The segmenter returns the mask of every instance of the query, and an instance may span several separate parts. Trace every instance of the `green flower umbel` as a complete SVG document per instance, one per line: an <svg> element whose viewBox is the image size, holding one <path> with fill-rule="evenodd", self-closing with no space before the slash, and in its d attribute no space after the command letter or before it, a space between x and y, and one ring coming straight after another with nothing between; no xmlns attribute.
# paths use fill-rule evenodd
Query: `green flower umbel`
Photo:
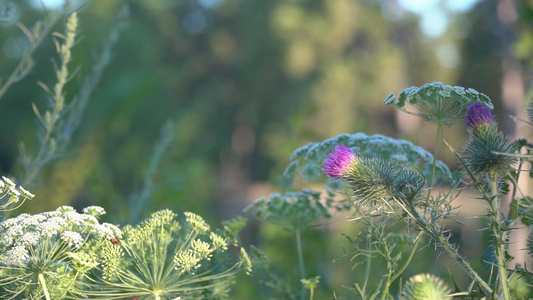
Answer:
<svg viewBox="0 0 533 300"><path fill-rule="evenodd" d="M451 289L439 278L433 275L429 274L419 274L410 278L404 285L400 299L405 300L439 300L452 299L449 295L451 293Z"/></svg>
<svg viewBox="0 0 533 300"><path fill-rule="evenodd" d="M482 103L478 102L468 106L465 121L469 134L469 138L463 150L465 164L469 171L476 175L488 175L495 176L499 174L507 172L516 159L511 156L500 154L503 153L515 153L518 149L517 143L512 142L499 131L494 117L491 113L489 108Z"/></svg>

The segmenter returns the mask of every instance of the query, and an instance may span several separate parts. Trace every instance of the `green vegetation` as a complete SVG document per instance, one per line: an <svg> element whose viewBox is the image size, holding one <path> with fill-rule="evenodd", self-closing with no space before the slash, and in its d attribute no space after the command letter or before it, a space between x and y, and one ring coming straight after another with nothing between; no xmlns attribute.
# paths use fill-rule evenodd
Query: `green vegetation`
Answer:
<svg viewBox="0 0 533 300"><path fill-rule="evenodd" d="M533 107L524 105L531 91L526 79L531 67L531 5L527 1L479 2L471 9L460 13L447 1L440 1L441 13L447 14L447 31L435 37L421 32L429 11L416 14L405 9L395 0L338 0L274 1L248 0L140 1L66 0L62 6L47 9L31 0L0 0L0 110L3 114L0 129L0 293L0 299L444 299L454 298L521 299L532 297L530 263L532 248L531 142Z"/></svg>

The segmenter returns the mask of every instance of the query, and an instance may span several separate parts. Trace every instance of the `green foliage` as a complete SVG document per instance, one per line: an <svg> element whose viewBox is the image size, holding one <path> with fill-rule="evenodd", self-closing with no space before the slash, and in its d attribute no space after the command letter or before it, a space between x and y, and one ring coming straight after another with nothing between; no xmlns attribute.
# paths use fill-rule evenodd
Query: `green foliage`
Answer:
<svg viewBox="0 0 533 300"><path fill-rule="evenodd" d="M417 22L391 22L380 15L389 5L344 0L301 3L281 1L226 1L214 10L196 2L132 1L132 25L116 58L120 71L105 79L96 98L106 99L88 110L89 122L80 122L88 102L108 63L123 22L115 26L90 69L82 63L90 53L89 45L119 4L111 1L85 6L79 23L98 17L77 41L76 59L70 63L69 28L56 36L59 59L55 72L56 83L41 84L48 93L49 107L33 106L42 130L36 152L29 143L22 153L23 169L20 176L24 186L35 187L43 179L40 205L57 207L56 203L95 201L111 207L113 220L137 221L154 206L194 207L202 215L213 216L242 190L240 182L277 177L270 171L295 145L348 130L386 130L388 135L405 134L394 127L390 111L375 110L372 100L384 90L398 90L405 82L402 74L416 66L416 74L407 74L409 82L433 77L420 57L430 57L413 38ZM392 224L425 234L464 269L473 282L463 295L496 298L527 295L519 279L530 280L527 268L517 268L518 279L505 270L507 237L518 219L531 220L530 208L516 186L521 169L510 170L510 163L531 161L531 157L493 154L516 151L504 143L459 155L464 171L477 177L461 182L433 155L407 141L376 135L355 134L341 136L297 150L285 174L292 182L298 174L306 181L325 181L321 173L322 161L336 142L346 143L362 157L352 183L330 180L324 193L308 190L274 194L251 205L246 209L260 220L280 225L294 234L300 268L300 281L307 290L295 292L288 274L272 274L267 284L286 299L313 297L319 276L307 278L303 256L318 252L315 247L304 251L301 230L321 225L334 214L354 207L353 230L365 225L364 235L353 240L357 262L370 267L369 261L383 260L384 273L375 277L377 267L367 277L377 282L357 287L362 298L394 298L395 286L401 286L401 275L417 251L421 236L389 231ZM242 217L223 223L224 229L212 231L202 217L188 212L179 216L164 209L136 226L126 226L124 238L103 238L93 243L88 237L79 249L51 259L50 266L36 267L52 271L30 273L21 283L28 298L79 298L94 295L101 298L193 298L228 299L236 271L248 273L265 257L256 250L251 259L241 247L237 263L229 249L239 244L237 232L247 224ZM477 274L452 242L445 218L453 218L452 201L465 185L476 187L489 210L485 219L490 230L492 278ZM393 94L385 102L437 124L452 125L469 103L480 101L492 107L489 98L473 90L433 83L400 92L397 102ZM0 88L0 99L11 85L32 73L34 51L55 24L46 19L31 29L19 25L31 47L22 49L20 64ZM150 140L161 119L175 119L178 130L162 133L147 167L135 162L149 152ZM518 208L509 219L499 213L499 202L504 184ZM188 33L186 21L193 13L208 20L205 31ZM4 191L5 209L17 206L18 193L33 194L16 187ZM428 297L426 288L417 288L415 278L403 289L414 298ZM81 245L75 230L60 237L65 249ZM18 92L7 105L12 116L20 117L14 104L19 98L35 100L36 96ZM494 162L497 156L498 181L475 167ZM72 64L90 70L88 77L70 81L76 73ZM130 198L126 197L138 175L144 174L142 185ZM25 120L4 127L27 135ZM331 284L329 269L320 267L322 286ZM73 137L78 139L79 152L64 152ZM179 144L162 163L162 155L174 139ZM68 153L64 166L48 163ZM99 210L92 206L84 215L100 216ZM4 245L6 253L17 257L12 245ZM77 137L72 134L81 124L84 136ZM56 249L48 246L38 249L55 255ZM48 14L57 21L65 11ZM48 77L35 68L37 78ZM413 104L418 111L408 111L407 104ZM11 279L9 289L20 290ZM288 262L295 258L282 251ZM352 206L354 192L359 203ZM48 58L46 47L40 56ZM78 96L71 96L79 84ZM479 162L467 159L478 155ZM442 190L433 189L436 182Z"/></svg>
<svg viewBox="0 0 533 300"><path fill-rule="evenodd" d="M356 282L350 290L355 295L362 299L369 299L376 298L378 294L385 295L390 295L392 285L403 273L413 258L423 237L421 234L414 236L410 234L391 231L391 227L399 220L396 218L380 218L373 220L366 218L361 218L356 221L364 224L363 229L355 236L344 235L349 248L343 247L344 254L334 259L337 264L349 259L352 266L351 270L365 270L359 277L362 282ZM372 274L387 274L378 278L372 277Z"/></svg>
<svg viewBox="0 0 533 300"><path fill-rule="evenodd" d="M50 108L42 114L34 103L33 108L41 127L40 146L38 154L33 157L23 152L22 157L24 165L24 185L30 186L34 184L35 178L45 164L58 155L58 139L61 138L59 134L62 130L62 125L59 121L64 116L67 105L64 89L66 84L72 79L71 75L72 71L67 68L72 59L72 49L75 43L78 26L78 20L77 13L72 13L67 22L64 35L60 35L64 43L56 42L56 46L60 60L59 66L56 66L55 74L57 81L53 88L49 88L45 84L39 83L48 95ZM64 144L59 141L60 145Z"/></svg>
<svg viewBox="0 0 533 300"><path fill-rule="evenodd" d="M15 83L21 80L28 75L33 68L34 64L32 56L41 43L43 42L50 32L55 24L66 14L69 7L69 1L65 1L65 4L61 10L52 12L42 21L37 21L31 30L21 23L17 24L28 40L29 44L28 47L23 48L20 62L17 65L8 78L4 81L0 81L0 100L10 87ZM0 3L0 10L7 15L13 12L10 1L5 1L9 3L3 3L3 0ZM9 7L4 7L4 5Z"/></svg>

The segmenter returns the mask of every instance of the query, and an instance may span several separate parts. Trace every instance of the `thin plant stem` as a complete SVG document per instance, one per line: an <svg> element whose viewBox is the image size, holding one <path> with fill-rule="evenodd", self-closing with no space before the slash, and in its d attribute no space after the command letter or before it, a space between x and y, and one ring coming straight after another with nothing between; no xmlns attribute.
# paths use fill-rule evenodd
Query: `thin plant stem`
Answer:
<svg viewBox="0 0 533 300"><path fill-rule="evenodd" d="M41 286L43 290L44 295L46 300L50 300L51 299L48 291L44 277L42 273L39 273L38 275L38 279Z"/></svg>
<svg viewBox="0 0 533 300"><path fill-rule="evenodd" d="M44 24L44 30L39 33L37 37L34 36L35 33L29 32L24 25L19 25L19 28L23 29L24 32L27 36L31 43L31 47L23 54L22 58L18 64L8 78L0 87L0 100L6 92L15 82L19 81L29 73L32 67L31 58L33 54L46 37L50 32L59 19L65 14L68 7L68 0L65 4L62 10L58 13L54 14L48 22Z"/></svg>
<svg viewBox="0 0 533 300"><path fill-rule="evenodd" d="M385 300L389 294L389 289L392 282L391 277L392 279L392 271L393 273L389 249L388 244L384 243L385 249L385 253L387 253L387 274L386 276L384 289L382 293L381 300Z"/></svg>
<svg viewBox="0 0 533 300"><path fill-rule="evenodd" d="M70 289L74 284L78 278L80 272L78 271L77 271L74 277L71 281L67 287L64 292L59 299L63 299L67 294Z"/></svg>
<svg viewBox="0 0 533 300"><path fill-rule="evenodd" d="M313 300L314 296L314 288L310 289L310 300Z"/></svg>
<svg viewBox="0 0 533 300"><path fill-rule="evenodd" d="M305 279L306 277L305 264L304 265L303 253L301 237L301 232L299 228L297 228L295 233L296 237L297 250L299 263L300 273L301 279ZM306 286L302 287L302 294L301 299L303 300L305 296L305 287Z"/></svg>
<svg viewBox="0 0 533 300"><path fill-rule="evenodd" d="M391 282L394 282L405 270L409 265L421 241L423 232L420 232L416 238L415 244L413 246L411 252L409 256L402 267L398 270L394 276L392 277Z"/></svg>
<svg viewBox="0 0 533 300"><path fill-rule="evenodd" d="M364 278L363 291L366 291L366 285L369 279L370 275L372 260L372 259L371 255L368 254L366 258L366 262ZM371 243L368 243L367 241L367 250L369 254L371 250ZM368 237L370 237L370 234L368 234Z"/></svg>
<svg viewBox="0 0 533 300"><path fill-rule="evenodd" d="M428 191L427 200L430 197L432 188L433 188L436 170L437 157L440 141L440 136L442 128L442 126L441 122L437 122L437 128L435 146L433 157L432 173L429 187Z"/></svg>
<svg viewBox="0 0 533 300"><path fill-rule="evenodd" d="M35 178L41 169L52 157L56 149L56 140L54 136L59 121L63 114L65 107L65 99L64 88L68 81L70 80L68 66L72 58L71 50L75 43L76 33L78 22L77 13L73 13L69 18L66 25L64 43L56 45L58 53L60 57L61 64L56 71L57 82L52 90L44 85L41 85L49 95L52 101L52 107L42 117L35 105L34 107L35 113L44 128L39 152L33 160L25 165L26 175L22 185L30 187Z"/></svg>
<svg viewBox="0 0 533 300"><path fill-rule="evenodd" d="M505 254L505 235L502 231L501 225L500 204L500 198L498 194L498 182L496 176L490 176L491 186L491 194L489 209L490 207L491 227L494 241L495 253L497 261L497 266L500 279L503 296L503 299L507 300L511 299L508 283Z"/></svg>

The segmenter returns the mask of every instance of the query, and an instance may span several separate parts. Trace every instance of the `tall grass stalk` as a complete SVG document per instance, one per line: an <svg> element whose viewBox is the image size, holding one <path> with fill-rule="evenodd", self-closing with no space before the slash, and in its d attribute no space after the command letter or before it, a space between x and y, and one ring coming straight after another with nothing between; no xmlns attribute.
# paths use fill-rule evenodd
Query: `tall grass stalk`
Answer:
<svg viewBox="0 0 533 300"><path fill-rule="evenodd" d="M43 22L39 21L35 24L32 30L28 29L24 24L18 23L17 25L28 39L29 43L29 48L25 49L22 49L22 56L20 61L6 80L0 85L0 99L4 96L8 89L15 83L23 79L32 69L34 65L32 57L36 50L49 34L54 26L67 12L70 5L70 1L66 0L61 10L51 12L49 17L45 18Z"/></svg>

